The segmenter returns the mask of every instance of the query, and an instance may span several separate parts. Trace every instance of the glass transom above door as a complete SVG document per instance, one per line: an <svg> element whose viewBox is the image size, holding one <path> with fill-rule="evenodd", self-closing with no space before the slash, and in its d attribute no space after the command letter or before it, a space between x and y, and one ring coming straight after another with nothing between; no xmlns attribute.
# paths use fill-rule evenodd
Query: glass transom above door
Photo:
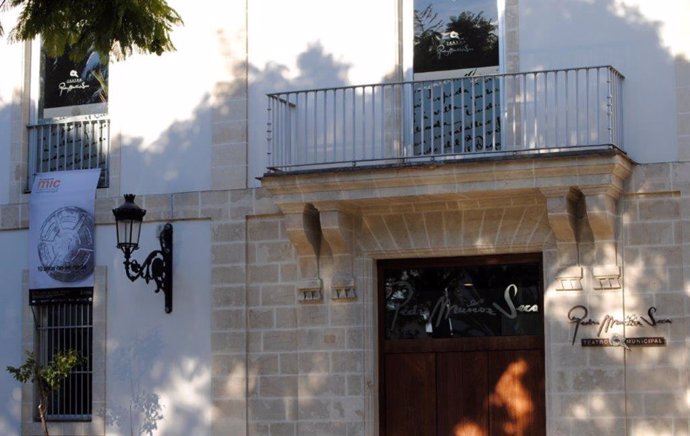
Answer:
<svg viewBox="0 0 690 436"><path fill-rule="evenodd" d="M509 336L543 336L542 314L541 265L537 262L514 262L495 264L454 265L445 261L436 266L428 261L421 265L407 264L384 266L383 273L385 340Z"/></svg>

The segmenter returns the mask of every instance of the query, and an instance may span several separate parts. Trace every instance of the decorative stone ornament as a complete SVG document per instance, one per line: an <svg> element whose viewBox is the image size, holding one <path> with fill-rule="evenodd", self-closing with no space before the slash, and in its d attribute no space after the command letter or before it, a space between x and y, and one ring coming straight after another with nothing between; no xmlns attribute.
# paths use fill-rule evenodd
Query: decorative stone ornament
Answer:
<svg viewBox="0 0 690 436"><path fill-rule="evenodd" d="M298 301L301 303L315 303L323 301L322 283L320 279L315 278L313 279L305 280L299 285L297 289L298 293Z"/></svg>
<svg viewBox="0 0 690 436"><path fill-rule="evenodd" d="M583 273L583 268L579 266L573 266L563 269L557 276L557 290L562 291L582 291L583 289L582 283Z"/></svg>
<svg viewBox="0 0 690 436"><path fill-rule="evenodd" d="M331 298L335 301L353 301L357 299L357 296L355 288L355 278L350 274L337 274L333 277L331 286L332 290Z"/></svg>
<svg viewBox="0 0 690 436"><path fill-rule="evenodd" d="M592 271L593 281L594 282L593 287L594 290L617 290L622 288L621 281L621 270L619 266L615 265L606 265L608 266L593 267Z"/></svg>

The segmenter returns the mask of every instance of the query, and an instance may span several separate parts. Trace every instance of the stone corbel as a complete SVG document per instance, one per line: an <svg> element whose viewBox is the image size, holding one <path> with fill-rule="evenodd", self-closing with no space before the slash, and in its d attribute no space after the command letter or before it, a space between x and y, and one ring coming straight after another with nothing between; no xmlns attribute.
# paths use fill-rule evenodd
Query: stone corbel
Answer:
<svg viewBox="0 0 690 436"><path fill-rule="evenodd" d="M542 188L541 192L546 197L547 217L555 238L558 251L557 264L560 271L556 276L557 289L575 291L582 290L582 268L579 264L578 244L579 240L578 229L578 209L581 205L582 194L577 189L570 187L555 187L553 188Z"/></svg>
<svg viewBox="0 0 690 436"><path fill-rule="evenodd" d="M586 212L587 216L595 241L615 240L615 226L617 213L616 208L616 204L617 200L620 195L620 191L609 186L604 187L586 188L580 189L585 196Z"/></svg>
<svg viewBox="0 0 690 436"><path fill-rule="evenodd" d="M594 238L595 254L595 266L592 270L593 282L593 290L612 290L621 289L621 270L618 265L616 237L617 203L621 190L612 186L606 187L586 188L582 189L585 199L587 218Z"/></svg>
<svg viewBox="0 0 690 436"><path fill-rule="evenodd" d="M322 282L319 273L318 261L320 242L320 232L319 213L313 206L306 204L281 205L281 210L285 213L286 223L286 229L288 238L297 251L301 280L297 287L298 297L298 302L319 302L323 300Z"/></svg>
<svg viewBox="0 0 690 436"><path fill-rule="evenodd" d="M330 247L333 257L334 274L331 281L331 298L336 301L351 301L357 299L353 269L354 251L355 214L348 210L334 204L317 204L320 214L320 220L322 236Z"/></svg>
<svg viewBox="0 0 690 436"><path fill-rule="evenodd" d="M546 198L547 214L549 223L555 237L558 242L577 243L577 225L575 213L576 204L581 195L576 189L569 187L558 187L556 188L542 188L541 191Z"/></svg>

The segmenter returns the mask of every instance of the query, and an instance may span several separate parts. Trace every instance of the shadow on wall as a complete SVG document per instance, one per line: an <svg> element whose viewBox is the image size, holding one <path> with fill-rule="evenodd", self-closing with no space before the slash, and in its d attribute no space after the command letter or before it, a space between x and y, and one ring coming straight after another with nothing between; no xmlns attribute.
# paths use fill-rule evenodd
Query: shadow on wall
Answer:
<svg viewBox="0 0 690 436"><path fill-rule="evenodd" d="M160 396L149 389L148 374L150 369L143 359L149 360L151 356L161 355L163 342L156 331L135 338L125 346L117 347L112 351L117 356L109 360L112 364L111 375L116 377L120 382L121 391L116 405L108 405L105 410L101 412L105 417L107 427L116 429L121 432L135 436L147 435L152 436L158 429L158 422L165 418L163 407L160 402Z"/></svg>
<svg viewBox="0 0 690 436"><path fill-rule="evenodd" d="M236 161L226 161L228 150L221 148L217 156L211 149L211 144L232 146L232 141L225 142L223 133L246 121L250 116L249 154L261 169L266 157L265 126L265 93L288 90L347 85L348 64L335 59L319 42L310 44L298 58L298 71L292 72L285 65L269 64L261 67L240 62L228 65L228 71L235 80L218 86L215 96L203 95L189 119L171 123L149 147L143 148L143 138L135 136L120 138L123 162L140 161L135 170L122 175L122 189L149 185L154 178L159 181L149 187L150 192L170 192L182 183L188 190L209 189L210 180L206 169L213 162L226 169L236 165ZM572 304L586 303L593 318L610 312L612 301L623 308L622 294L594 295L589 291L580 295L569 295L566 302L556 298L546 302L557 328L551 339L559 344L547 359L565 359L564 371L559 374L549 374L550 380L561 380L563 394L573 393L572 400L558 404L564 411L563 418L575 422L588 416L621 417L626 398L607 396L608 386L622 386L626 376L623 369L610 369L609 364L622 364L624 357L622 348L585 350L569 343L576 327L566 317ZM163 405L162 394L151 390L150 386L165 386L175 390L175 376L158 374L153 384L138 358L143 355L161 360L161 342L156 332L134 339L127 347L108 349L116 355L113 371L126 385L117 405L104 411L110 425L128 434L154 435L161 423L171 418L170 413ZM618 224L619 239L632 247L624 252L625 299L625 310L618 311L617 316L645 312L650 304L656 304L655 293L661 292L685 302L689 281L683 275L682 256L675 256L663 247L648 247L630 241L634 233L630 224L640 222L640 210L632 199L620 201L621 219ZM687 73L690 69L687 57L664 51L658 24L648 21L634 9L626 8L620 13L614 13L614 1L597 2L608 12L603 18L609 33L623 35L637 30L661 53L656 61L666 64L676 62L676 71ZM591 46L601 47L595 39L580 31L582 39L573 41L570 47L574 53L570 61L591 63ZM628 353L642 365L667 364L664 353L649 353L637 350ZM690 136L685 126L690 125L690 109L679 100L679 135ZM551 15L553 27L574 25L575 21L561 9ZM684 345L684 331L671 336L667 326L659 334L671 339L667 352ZM602 419L589 423L592 433L615 432L610 420ZM577 394L582 379L600 383L587 399ZM660 316L669 317L681 325L687 316L683 311L667 316L663 313L680 308L658 305ZM549 64L554 63L549 54L535 51L527 54L534 63ZM637 41L620 41L627 48L622 54L634 64ZM3 426L16 429L13 413L0 416L0 433L5 433ZM658 379L659 385L665 384L664 371L639 372L639 377ZM641 78L637 81L625 79L626 83L644 89L654 86ZM627 106L637 103L644 104L637 95L627 91L625 97ZM15 391L12 387L0 400L13 405ZM6 331L21 331L20 321L16 320ZM582 364L576 369L567 365L569 356ZM621 57L618 45L610 48L611 56ZM7 106L0 107L0 120L7 119ZM197 370L192 364L180 374L192 374ZM249 94L245 94L247 77L251 85ZM684 412L688 406L679 401L678 408ZM622 71L631 79L638 72ZM690 83L679 83L678 87L690 88ZM208 166L189 164L204 161ZM11 416L10 421L3 423L4 416ZM590 368L582 369L589 362L594 362ZM246 112L247 98L251 112ZM3 292L15 292L4 287ZM676 367L684 362L673 362Z"/></svg>
<svg viewBox="0 0 690 436"><path fill-rule="evenodd" d="M0 289L0 343L4 345L0 350L0 434L10 436L19 435L21 416L21 384L15 380L5 369L9 365L18 366L24 357L21 344L22 332L22 303L21 270L10 271L16 277L11 277L4 272L11 273L7 267L7 271L0 272L0 282L4 284ZM4 253L0 253L1 265L10 265L11 261L4 258L10 254L8 249ZM7 108L0 108L0 118L2 113ZM18 283L20 286L12 286L11 283ZM0 234L0 240L4 240L3 235ZM0 242L0 251L4 243ZM9 243L3 247L10 247Z"/></svg>
<svg viewBox="0 0 690 436"><path fill-rule="evenodd" d="M119 135L122 159L121 190L125 192L133 191L141 194L155 193L185 192L198 190L243 188L247 186L258 186L253 177L261 175L267 162L266 127L266 94L279 90L339 86L345 86L349 65L338 61L318 43L313 43L297 58L298 73L291 79L288 67L278 64L267 64L263 69L243 62L229 62L226 67L229 76L236 79L216 84L213 95L205 94L194 109L191 118L172 123L153 141L147 141L141 136ZM229 43L221 31L219 35L222 47L231 52ZM247 174L247 158L254 162ZM236 172L243 168L245 173L239 180ZM249 126L247 126L247 106L249 106ZM246 90L247 79L250 83L248 94ZM151 106L140 110L156 110ZM247 139L247 127L252 131Z"/></svg>

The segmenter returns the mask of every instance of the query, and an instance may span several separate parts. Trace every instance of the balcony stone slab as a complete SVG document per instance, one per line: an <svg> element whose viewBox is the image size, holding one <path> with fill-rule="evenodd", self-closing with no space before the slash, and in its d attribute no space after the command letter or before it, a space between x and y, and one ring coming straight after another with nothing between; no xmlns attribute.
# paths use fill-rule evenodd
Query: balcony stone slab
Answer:
<svg viewBox="0 0 690 436"><path fill-rule="evenodd" d="M339 203L351 210L379 207L384 203L393 204L439 201L479 200L538 196L543 197L541 190L559 188L567 191L574 187L580 191L603 193L616 198L622 191L624 181L631 172L632 162L625 154L615 149L605 151L585 152L515 159L507 158L486 159L475 161L439 161L413 165L366 168L330 169L305 172L271 173L262 177L262 184L271 194L278 205L326 203Z"/></svg>
<svg viewBox="0 0 690 436"><path fill-rule="evenodd" d="M470 241L475 246L485 239L499 245L506 235L506 244L515 239L515 233L505 233L509 226L517 228L524 215L512 217L505 208L514 208L517 214L523 214L526 206L544 216L560 253L558 268L564 271L581 271L576 275L562 273L567 282L562 289L582 290L580 282L582 275L577 254L583 226L587 226L596 247L596 264L616 271L616 243L617 201L623 190L623 183L631 173L633 162L620 150L613 148L606 150L571 152L567 154L543 154L527 158L504 157L471 161L440 161L421 164L278 173L266 174L261 183L286 216L294 216L295 211L311 210L320 213L319 229L313 228L330 246L335 259L337 277L332 278L333 283L348 283L339 287L349 289L352 285L352 265L355 247L370 247L371 252L379 253L383 245L398 250L440 254L449 250L448 238L455 234L461 235L462 245ZM417 221L433 226L436 218L439 226L450 226L457 211L463 211L463 234L446 228L444 240L436 243L423 230L415 231ZM363 222L374 243L366 245L366 234L361 235L363 245L353 242L356 222ZM313 264L316 253L310 252L303 255ZM396 225L405 220L404 231L395 232ZM399 235L390 242L391 232ZM614 282L603 275L607 285ZM474 211L481 215L472 220ZM416 241L417 232L423 240ZM471 228L474 221L479 227Z"/></svg>

